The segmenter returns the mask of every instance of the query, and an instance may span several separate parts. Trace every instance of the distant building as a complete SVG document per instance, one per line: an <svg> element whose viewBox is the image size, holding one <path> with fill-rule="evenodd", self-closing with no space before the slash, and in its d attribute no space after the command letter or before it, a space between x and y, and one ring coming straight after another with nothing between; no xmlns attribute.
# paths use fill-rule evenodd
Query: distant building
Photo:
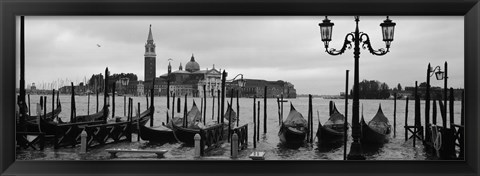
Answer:
<svg viewBox="0 0 480 176"><path fill-rule="evenodd" d="M144 82L140 80L138 81L128 81L125 94L128 94L136 96L143 96L144 94L145 89Z"/></svg>
<svg viewBox="0 0 480 176"><path fill-rule="evenodd" d="M238 85L238 79L227 85L226 92L227 97L231 97L231 89L239 90L239 97L264 97L265 86L267 86L267 98L274 98L283 96L285 98L296 98L296 91L293 84L281 80L275 81L270 81L254 79L244 79L246 83L244 88L240 88ZM233 95L236 96L236 94Z"/></svg>
<svg viewBox="0 0 480 176"><path fill-rule="evenodd" d="M83 83L83 82L78 85L74 85L74 89L75 95L84 95L85 93L86 87ZM72 86L64 86L59 89L59 91L60 93L65 94L71 94L72 92Z"/></svg>

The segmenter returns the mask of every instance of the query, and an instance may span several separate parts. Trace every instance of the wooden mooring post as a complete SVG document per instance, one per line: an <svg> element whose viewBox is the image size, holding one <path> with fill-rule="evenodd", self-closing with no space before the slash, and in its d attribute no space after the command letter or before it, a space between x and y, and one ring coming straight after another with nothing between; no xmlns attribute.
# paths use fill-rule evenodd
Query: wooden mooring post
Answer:
<svg viewBox="0 0 480 176"><path fill-rule="evenodd" d="M278 115L279 125L283 124L282 123L282 121L280 111L280 100L277 96L277 103L278 111L277 109Z"/></svg>
<svg viewBox="0 0 480 176"><path fill-rule="evenodd" d="M221 99L220 101L221 97L220 94L220 90L217 90L217 106L218 104L217 109L217 122L220 123L221 123L220 116L221 118L220 111L220 105Z"/></svg>
<svg viewBox="0 0 480 176"><path fill-rule="evenodd" d="M260 130L260 101L256 102L258 103L257 110L257 134L256 132L257 136L257 141L259 141L260 137L259 139L260 134L259 136Z"/></svg>
<svg viewBox="0 0 480 176"><path fill-rule="evenodd" d="M416 145L416 140L418 139L421 141L423 141L423 126L422 128L421 124L420 113L421 115L420 106L420 99L418 95L418 83L416 80L415 85L415 98L414 115L414 125L412 126L408 126L407 122L407 118L406 116L405 123L405 128L406 140L410 139L408 138L413 138L413 147L417 146ZM409 130L412 134L412 136L408 137L408 132ZM407 104L408 106L408 102L407 100ZM408 114L408 112L405 113Z"/></svg>
<svg viewBox="0 0 480 176"><path fill-rule="evenodd" d="M90 93L88 93L87 96L88 96L87 105L87 115L89 115L90 103Z"/></svg>
<svg viewBox="0 0 480 176"><path fill-rule="evenodd" d="M212 101L212 120L214 120L215 108L215 96L214 89L211 89Z"/></svg>
<svg viewBox="0 0 480 176"><path fill-rule="evenodd" d="M183 122L183 127L186 128L188 124L187 115L187 94L185 94L184 107Z"/></svg>
<svg viewBox="0 0 480 176"><path fill-rule="evenodd" d="M267 86L265 86L264 89L264 134L268 133L267 132Z"/></svg>
<svg viewBox="0 0 480 176"><path fill-rule="evenodd" d="M203 99L202 97L200 101L201 103L200 112L201 118L200 116L200 120L204 119L203 112L204 103L203 105ZM201 121L205 124L205 120Z"/></svg>
<svg viewBox="0 0 480 176"><path fill-rule="evenodd" d="M177 99L177 113L181 113L181 101L180 94Z"/></svg>
<svg viewBox="0 0 480 176"><path fill-rule="evenodd" d="M114 82L112 85L112 119L115 118L115 92L116 86Z"/></svg>
<svg viewBox="0 0 480 176"><path fill-rule="evenodd" d="M95 85L96 89L96 113L98 113L99 105L99 92L97 86L97 84Z"/></svg>
<svg viewBox="0 0 480 176"><path fill-rule="evenodd" d="M71 91L72 89L71 96L71 110L70 123L74 123L75 122L74 118L75 120L75 103L74 90L74 86L72 81L71 83Z"/></svg>
<svg viewBox="0 0 480 176"><path fill-rule="evenodd" d="M30 94L28 94L28 115L31 116L31 110L30 105L31 107L30 98ZM58 117L58 116L57 115L57 117Z"/></svg>
<svg viewBox="0 0 480 176"><path fill-rule="evenodd" d="M173 119L174 118L175 110L175 93L173 93L172 104L172 110L171 108L172 113L171 111L172 115L171 118ZM167 125L169 122L169 118L167 115Z"/></svg>
<svg viewBox="0 0 480 176"><path fill-rule="evenodd" d="M140 120L139 122L140 118L140 104L138 101L137 116L137 141L140 141L141 132L140 127Z"/></svg>
<svg viewBox="0 0 480 176"><path fill-rule="evenodd" d="M314 138L314 134L313 131L314 133L313 118L313 96L310 101L310 119L311 117L310 124L310 143L313 143Z"/></svg>
<svg viewBox="0 0 480 176"><path fill-rule="evenodd" d="M432 124L435 125L437 124L437 108L436 101L434 98L433 102L432 107L433 105L432 109L433 113L432 111Z"/></svg>
<svg viewBox="0 0 480 176"><path fill-rule="evenodd" d="M253 139L253 143L255 149L256 147L256 140L257 142L256 137L257 129L256 125L257 127L256 118L256 96L254 96L253 103L253 122L254 126L253 131L254 129Z"/></svg>
<svg viewBox="0 0 480 176"><path fill-rule="evenodd" d="M239 105L239 90L236 91L236 97L237 95L236 99L237 97L236 101L237 101L236 105L237 109L237 128L239 125L239 118L240 120L239 116L240 118Z"/></svg>
<svg viewBox="0 0 480 176"><path fill-rule="evenodd" d="M405 130L405 136L404 134L405 138L405 141L409 140L408 139L408 128L407 130L408 122L408 106L409 98L408 96L406 100L405 111L405 121L404 126L405 124L404 128L405 128L404 132Z"/></svg>
<svg viewBox="0 0 480 176"><path fill-rule="evenodd" d="M206 99L207 101L206 92L206 85L203 85L203 105L204 103L203 112L203 121L205 125L206 123L206 111L207 103Z"/></svg>
<svg viewBox="0 0 480 176"><path fill-rule="evenodd" d="M345 93L345 111L344 128L344 158L342 159L347 160L347 144L348 136L347 138L348 126L348 90L349 74L349 70L346 70L346 76ZM318 116L318 112L317 110L317 114ZM320 123L319 121L318 123Z"/></svg>
<svg viewBox="0 0 480 176"><path fill-rule="evenodd" d="M53 89L52 92L52 121L54 117L55 103L55 89ZM88 103L89 105L89 100Z"/></svg>
<svg viewBox="0 0 480 176"><path fill-rule="evenodd" d="M394 132L394 138L396 138L396 107L397 93L394 93L394 111L393 115L394 119L394 126L393 124Z"/></svg>

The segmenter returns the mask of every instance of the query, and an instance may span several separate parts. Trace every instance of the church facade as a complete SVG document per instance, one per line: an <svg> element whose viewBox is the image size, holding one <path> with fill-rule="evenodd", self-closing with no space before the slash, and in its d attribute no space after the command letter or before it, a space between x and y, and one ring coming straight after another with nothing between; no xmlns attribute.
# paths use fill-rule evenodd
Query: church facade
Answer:
<svg viewBox="0 0 480 176"><path fill-rule="evenodd" d="M157 87L158 87L161 96L166 96L168 80L170 81L170 95L180 96L184 96L203 97L204 90L203 87L205 84L205 93L207 97L211 97L212 95L216 95L221 88L221 72L214 67L210 69L201 70L199 65L196 61L193 53L189 61L185 66L184 70L182 64L177 68L179 69L172 72L172 67L169 62L168 69L169 71L156 79L156 84L159 83Z"/></svg>

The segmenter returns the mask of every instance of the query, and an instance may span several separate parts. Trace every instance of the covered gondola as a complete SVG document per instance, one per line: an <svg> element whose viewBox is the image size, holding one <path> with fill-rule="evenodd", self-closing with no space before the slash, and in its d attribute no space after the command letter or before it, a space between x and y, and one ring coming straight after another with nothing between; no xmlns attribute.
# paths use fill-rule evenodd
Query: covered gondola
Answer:
<svg viewBox="0 0 480 176"><path fill-rule="evenodd" d="M364 144L383 144L388 142L389 140L390 135L391 131L391 125L390 125L388 120L384 114L380 105L378 110L376 114L368 124L366 123L362 113L361 123L360 121L361 127L361 143Z"/></svg>
<svg viewBox="0 0 480 176"><path fill-rule="evenodd" d="M178 140L188 146L193 146L194 144L194 138L195 134L199 134L201 129L205 128L204 124L201 121L201 114L196 105L194 101L192 108L191 109L187 114L186 119L182 118L173 118L169 125L171 126Z"/></svg>
<svg viewBox="0 0 480 176"><path fill-rule="evenodd" d="M306 139L306 136L309 131L307 126L307 122L302 115L297 111L295 109L291 103L291 109L289 114L284 122L282 122L279 133L278 133L280 140L281 143L290 148L297 148L301 146L305 143Z"/></svg>
<svg viewBox="0 0 480 176"><path fill-rule="evenodd" d="M349 130L348 129L348 128L349 127L345 128L345 116L338 111L335 105L333 108L331 111L329 119L322 125L320 121L319 121L316 135L318 139L318 145L323 147L336 146L335 144L340 144L344 142L344 137L345 129Z"/></svg>

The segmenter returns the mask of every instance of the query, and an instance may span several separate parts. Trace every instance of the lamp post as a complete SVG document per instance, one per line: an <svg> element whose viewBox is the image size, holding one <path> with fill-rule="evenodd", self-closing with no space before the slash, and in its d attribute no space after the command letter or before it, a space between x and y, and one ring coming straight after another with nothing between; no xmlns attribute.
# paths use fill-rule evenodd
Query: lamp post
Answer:
<svg viewBox="0 0 480 176"><path fill-rule="evenodd" d="M352 112L352 133L353 141L351 147L350 152L347 158L349 160L364 160L365 158L362 153L362 148L360 144L360 138L361 134L359 120L359 69L360 47L360 43L363 43L362 46L363 49L368 49L369 52L374 55L380 56L384 55L389 52L390 45L393 40L394 32L394 28L396 24L391 21L388 16L386 20L382 23L380 25L382 29L383 40L386 44L386 50L382 48L378 50L374 50L371 45L368 34L359 31L358 24L359 20L359 16L355 16L356 27L354 32L348 33L345 38L343 46L340 50L332 49L334 48L329 49L328 45L331 40L332 30L334 23L331 23L327 16L326 16L322 23L319 24L321 34L321 38L324 43L326 52L331 55L340 55L344 53L347 48L351 50L353 41L354 45L354 66L355 64L354 73L354 86Z"/></svg>
<svg viewBox="0 0 480 176"><path fill-rule="evenodd" d="M436 66L433 70L429 62L427 69L427 83L425 101L425 140L423 141L430 141L429 126L429 120L430 114L429 116L430 110L430 77L432 77L435 73L437 81L438 80L442 80L444 77L444 72L442 72L440 66Z"/></svg>
<svg viewBox="0 0 480 176"><path fill-rule="evenodd" d="M240 80L237 81L239 87L243 88L244 87L246 83L244 79L243 78L243 74L238 74L232 79L227 81L231 84L230 85L233 87L233 83L239 75L240 76L241 76ZM228 133L229 137L228 140L230 141L231 134L232 134L231 130L231 126L232 122L231 115L232 111L230 109L229 120L229 125L228 129L229 129ZM234 90L232 87L231 91L230 96L231 97L230 106L232 109L233 111L233 102ZM239 112L236 113L239 115ZM237 119L239 118L237 115Z"/></svg>
<svg viewBox="0 0 480 176"><path fill-rule="evenodd" d="M243 78L243 74L239 74L237 75L232 79L227 81L231 84L232 86L232 84L236 79L238 76L241 76L239 80L237 81L238 85L238 87L243 88L245 87L246 83L246 82Z"/></svg>

